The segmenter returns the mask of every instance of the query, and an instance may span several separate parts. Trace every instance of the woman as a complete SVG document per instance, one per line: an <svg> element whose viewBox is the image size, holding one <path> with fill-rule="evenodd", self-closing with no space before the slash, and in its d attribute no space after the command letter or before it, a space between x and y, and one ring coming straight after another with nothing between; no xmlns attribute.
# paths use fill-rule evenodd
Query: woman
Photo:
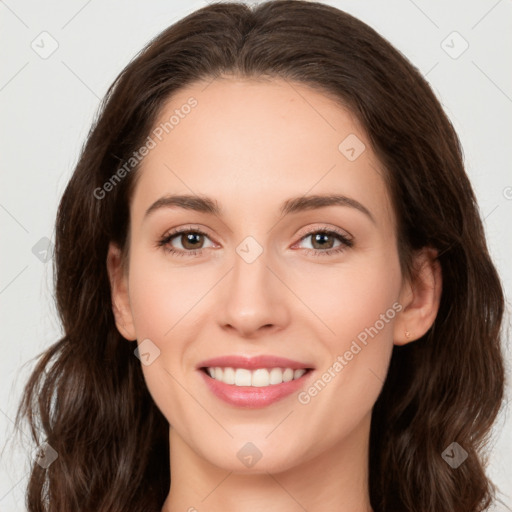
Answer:
<svg viewBox="0 0 512 512"><path fill-rule="evenodd" d="M465 173L458 136L424 78L397 50L365 24L334 8L317 3L290 0L266 3L252 9L241 4L219 3L198 10L164 31L122 72L111 87L60 204L56 229L56 294L65 336L42 356L26 388L19 414L42 426L41 457L33 465L27 496L29 510L69 511L316 510L363 512L482 511L490 505L494 488L485 473L483 446L501 404L504 374L499 334L503 310L502 287L488 252L472 189Z"/></svg>

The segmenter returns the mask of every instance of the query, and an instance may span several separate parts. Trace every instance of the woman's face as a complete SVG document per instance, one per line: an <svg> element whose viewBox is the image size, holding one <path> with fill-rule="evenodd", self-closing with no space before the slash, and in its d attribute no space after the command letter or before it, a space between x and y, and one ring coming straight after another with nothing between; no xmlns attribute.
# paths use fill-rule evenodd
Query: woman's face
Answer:
<svg viewBox="0 0 512 512"><path fill-rule="evenodd" d="M181 90L167 104L150 136L130 208L130 255L125 294L121 285L113 295L119 311L125 311L120 329L125 337L138 340L146 382L152 397L171 425L171 440L200 460L231 471L284 471L323 454L336 455L356 447L360 453L367 440L371 411L385 379L405 290L398 260L394 215L380 165L356 119L325 96L303 85L276 80L264 82L227 78L195 84ZM210 378L204 367L219 367ZM191 233L170 237L175 229ZM172 200L173 196L189 196L188 200Z"/></svg>

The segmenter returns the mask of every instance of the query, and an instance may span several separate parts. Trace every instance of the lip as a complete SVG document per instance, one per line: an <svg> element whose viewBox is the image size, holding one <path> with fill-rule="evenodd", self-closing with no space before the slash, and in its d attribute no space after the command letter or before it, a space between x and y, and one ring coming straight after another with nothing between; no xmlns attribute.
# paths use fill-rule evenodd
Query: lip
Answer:
<svg viewBox="0 0 512 512"><path fill-rule="evenodd" d="M298 379L264 387L240 386L226 384L210 377L205 371L199 370L199 372L210 391L216 396L225 402L235 407L248 408L260 408L268 406L300 390L306 383L314 372L311 369Z"/></svg>
<svg viewBox="0 0 512 512"><path fill-rule="evenodd" d="M297 369L313 369L313 366L309 363L305 363L281 357L269 355L249 356L228 355L209 359L198 364L197 369L212 367L227 367L240 368L252 370L260 368L290 368L294 370Z"/></svg>

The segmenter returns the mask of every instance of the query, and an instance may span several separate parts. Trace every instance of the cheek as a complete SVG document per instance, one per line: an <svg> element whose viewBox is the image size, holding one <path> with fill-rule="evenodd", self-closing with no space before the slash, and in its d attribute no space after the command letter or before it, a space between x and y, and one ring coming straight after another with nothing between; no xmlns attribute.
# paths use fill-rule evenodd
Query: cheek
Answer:
<svg viewBox="0 0 512 512"><path fill-rule="evenodd" d="M144 338L149 338L159 346L171 332L168 331L172 330L174 313L178 305L176 299L176 293L169 293L162 281L155 281L149 276L135 275L130 284L130 294L131 308L136 332L137 336L140 341Z"/></svg>
<svg viewBox="0 0 512 512"><path fill-rule="evenodd" d="M156 257L147 253L134 251L131 260L129 283L130 304L136 331L139 339L146 338L154 339L155 343L166 344L171 340L178 341L175 333L183 329L189 322L193 321L198 312L195 306L203 295L207 292L207 280L188 270L177 267L173 269L166 260L164 255Z"/></svg>
<svg viewBox="0 0 512 512"><path fill-rule="evenodd" d="M308 304L323 323L318 331L326 356L318 373L318 379L313 387L305 390L302 403L316 402L311 408L338 405L331 412L333 421L339 425L347 421L346 410L352 411L354 421L373 407L385 379L393 347L393 328L396 316L402 308L398 301L401 282L401 275L398 257L390 254L382 257L359 261L355 264L342 267L335 274L330 268L325 272L325 279L318 279L319 275L315 276L316 293L310 293Z"/></svg>
<svg viewBox="0 0 512 512"><path fill-rule="evenodd" d="M190 397L179 384L184 382L183 371L183 359L187 349L187 335L191 336L198 323L197 319L198 309L193 307L205 292L200 285L190 280L190 274L179 270L169 271L169 267L164 266L165 258L156 258L135 250L131 256L129 283L130 306L139 345L148 338L157 348L158 355L151 364L141 366L149 393L158 407L170 423L177 419L187 418L191 404Z"/></svg>
<svg viewBox="0 0 512 512"><path fill-rule="evenodd" d="M401 282L401 275L398 257L393 254L373 255L368 254L366 258L354 258L353 262L348 262L336 268L320 265L310 274L302 273L290 277L296 284L295 291L299 297L303 297L305 302L312 312L323 324L325 334L324 339L330 339L329 344L336 350L342 349L345 343L376 323L379 330L387 334L391 329L396 312L392 307L399 297ZM382 324L381 315L385 315L384 324Z"/></svg>

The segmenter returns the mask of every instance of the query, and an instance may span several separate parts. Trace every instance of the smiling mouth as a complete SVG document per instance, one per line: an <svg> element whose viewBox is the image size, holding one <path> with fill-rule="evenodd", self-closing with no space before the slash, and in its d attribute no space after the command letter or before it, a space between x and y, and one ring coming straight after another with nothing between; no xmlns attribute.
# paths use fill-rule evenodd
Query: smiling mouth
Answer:
<svg viewBox="0 0 512 512"><path fill-rule="evenodd" d="M293 368L259 368L252 370L244 368L222 367L203 367L200 369L211 378L222 383L235 386L256 387L267 387L289 382L293 380L298 380L311 370L311 368L291 369Z"/></svg>

